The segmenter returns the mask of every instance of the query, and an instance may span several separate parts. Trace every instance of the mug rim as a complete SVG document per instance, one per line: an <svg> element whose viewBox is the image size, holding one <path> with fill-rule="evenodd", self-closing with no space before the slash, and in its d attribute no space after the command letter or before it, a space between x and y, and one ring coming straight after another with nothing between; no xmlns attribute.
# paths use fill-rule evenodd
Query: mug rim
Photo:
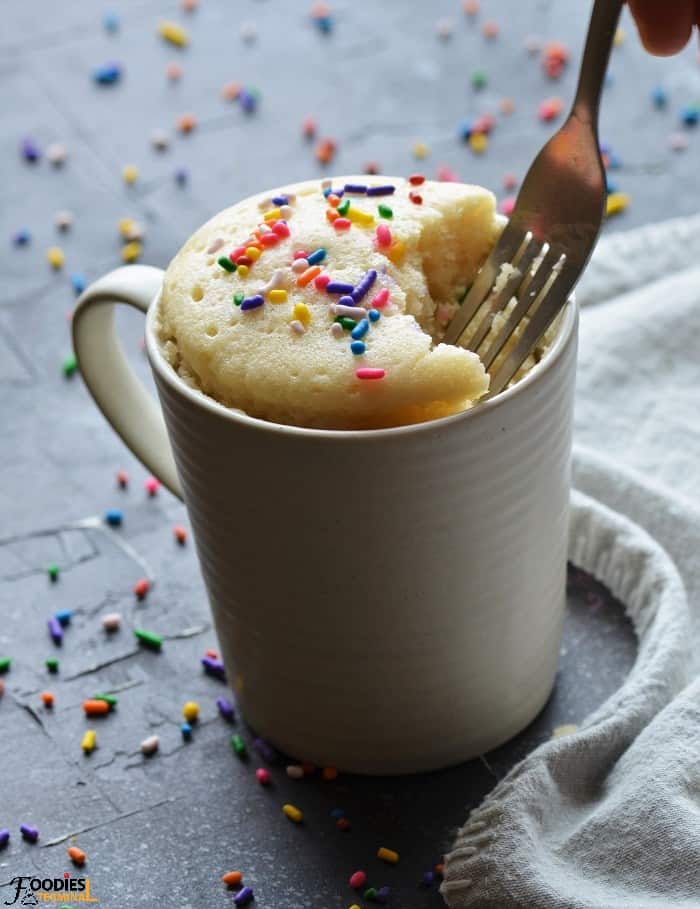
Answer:
<svg viewBox="0 0 700 909"><path fill-rule="evenodd" d="M574 292L570 295L561 313L561 319L556 336L541 360L530 369L518 382L478 405L458 413L427 421L375 429L328 429L298 426L272 422L223 405L203 392L188 386L164 357L155 330L155 317L162 293L162 286L148 306L146 317L146 350L151 369L175 392L180 394L191 402L218 416L223 417L248 428L282 435L332 439L357 439L378 440L433 430L447 429L452 424L477 418L481 414L499 409L515 398L525 393L556 365L572 338L578 315L578 306Z"/></svg>

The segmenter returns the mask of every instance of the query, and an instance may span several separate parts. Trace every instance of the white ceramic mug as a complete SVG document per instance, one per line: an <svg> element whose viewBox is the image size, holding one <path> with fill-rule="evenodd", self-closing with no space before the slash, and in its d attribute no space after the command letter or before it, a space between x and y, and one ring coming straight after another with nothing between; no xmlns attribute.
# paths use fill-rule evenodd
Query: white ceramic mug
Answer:
<svg viewBox="0 0 700 909"><path fill-rule="evenodd" d="M186 385L163 358L156 335L156 318L163 273L152 267L130 265L100 279L83 293L73 319L74 344L83 378L108 420L143 463L186 503L228 675L245 718L257 733L291 756L360 773L401 773L440 768L487 751L517 733L534 717L549 697L556 671L564 605L577 314L573 301L567 305L554 343L542 361L515 386L468 412L431 422L383 430L329 431L274 424L228 409ZM165 420L127 364L113 327L113 302L128 303L146 313L146 345Z"/></svg>

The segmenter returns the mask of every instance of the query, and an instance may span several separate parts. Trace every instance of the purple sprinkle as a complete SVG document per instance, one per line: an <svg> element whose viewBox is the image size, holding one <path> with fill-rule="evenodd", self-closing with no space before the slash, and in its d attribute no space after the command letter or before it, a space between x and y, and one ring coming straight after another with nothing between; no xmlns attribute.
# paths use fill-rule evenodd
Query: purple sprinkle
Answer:
<svg viewBox="0 0 700 909"><path fill-rule="evenodd" d="M344 192L348 193L357 194L367 194L367 186L359 184L345 184L344 188Z"/></svg>
<svg viewBox="0 0 700 909"><path fill-rule="evenodd" d="M240 309L244 311L255 309L263 305L264 303L264 298L262 294L258 294L251 297L246 298L242 301Z"/></svg>
<svg viewBox="0 0 700 909"><path fill-rule="evenodd" d="M30 232L26 229L21 229L13 235L13 244L16 246L22 246L26 245L30 242L31 238Z"/></svg>
<svg viewBox="0 0 700 909"><path fill-rule="evenodd" d="M256 738L253 743L253 745L257 752L269 763L277 763L279 760L279 755L275 748L261 738Z"/></svg>
<svg viewBox="0 0 700 909"><path fill-rule="evenodd" d="M22 140L21 147L21 154L27 162L34 163L38 161L41 155L38 145L30 138L26 138Z"/></svg>
<svg viewBox="0 0 700 909"><path fill-rule="evenodd" d="M10 831L7 829L2 829L0 832L0 849L5 847L8 843L10 838Z"/></svg>
<svg viewBox="0 0 700 909"><path fill-rule="evenodd" d="M254 893L252 888L245 886L233 897L233 903L238 906L243 906L250 902L254 897Z"/></svg>
<svg viewBox="0 0 700 909"><path fill-rule="evenodd" d="M181 186L185 186L188 181L189 177L188 171L183 167L176 169L174 176L176 183Z"/></svg>
<svg viewBox="0 0 700 909"><path fill-rule="evenodd" d="M365 296L372 286L377 276L377 271L373 269L369 269L352 293L353 300L357 303Z"/></svg>
<svg viewBox="0 0 700 909"><path fill-rule="evenodd" d="M354 290L354 285L344 282L332 281L327 284L325 289L327 293L338 294L352 294Z"/></svg>
<svg viewBox="0 0 700 909"><path fill-rule="evenodd" d="M53 616L47 621L50 636L56 645L61 645L63 638L63 632L61 624L55 616Z"/></svg>
<svg viewBox="0 0 700 909"><path fill-rule="evenodd" d="M339 306L340 305L354 307L354 301L352 296L348 295L344 295L339 298L337 302Z"/></svg>
<svg viewBox="0 0 700 909"><path fill-rule="evenodd" d="M427 871L423 873L421 882L423 886L431 886L434 881L434 873L431 871Z"/></svg>
<svg viewBox="0 0 700 909"><path fill-rule="evenodd" d="M247 113L252 113L256 110L257 104L257 98L253 93L246 90L241 90L238 97L238 100L243 110Z"/></svg>
<svg viewBox="0 0 700 909"><path fill-rule="evenodd" d="M201 663L204 669L208 674L216 676L222 680L226 678L224 665L222 661L211 657L206 656L201 659Z"/></svg>
<svg viewBox="0 0 700 909"><path fill-rule="evenodd" d="M384 903L388 901L390 897L391 892L389 886L383 886L377 890L376 899L380 902Z"/></svg>
<svg viewBox="0 0 700 909"><path fill-rule="evenodd" d="M288 197L282 195L278 196L272 197L272 203L277 206L285 205L289 204Z"/></svg>
<svg viewBox="0 0 700 909"><path fill-rule="evenodd" d="M223 697L216 698L216 704L219 712L222 717L230 722L235 721L235 712L232 703L227 699Z"/></svg>
<svg viewBox="0 0 700 909"><path fill-rule="evenodd" d="M384 185L382 186L373 186L367 188L367 196L379 196L390 195L395 192L395 186L391 185Z"/></svg>
<svg viewBox="0 0 700 909"><path fill-rule="evenodd" d="M23 823L20 827L20 831L24 839L32 842L36 842L39 837L39 832L37 828L31 826Z"/></svg>

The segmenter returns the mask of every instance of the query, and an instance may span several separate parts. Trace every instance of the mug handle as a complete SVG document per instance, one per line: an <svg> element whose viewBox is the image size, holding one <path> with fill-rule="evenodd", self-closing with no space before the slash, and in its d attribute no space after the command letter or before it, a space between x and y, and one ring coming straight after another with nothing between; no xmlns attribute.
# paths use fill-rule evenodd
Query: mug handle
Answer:
<svg viewBox="0 0 700 909"><path fill-rule="evenodd" d="M112 427L144 465L173 493L182 500L182 492L162 413L129 364L114 329L114 303L128 304L145 313L162 285L164 271L158 268L142 265L131 265L116 269L89 286L79 299L72 320L73 345L80 372L93 398Z"/></svg>

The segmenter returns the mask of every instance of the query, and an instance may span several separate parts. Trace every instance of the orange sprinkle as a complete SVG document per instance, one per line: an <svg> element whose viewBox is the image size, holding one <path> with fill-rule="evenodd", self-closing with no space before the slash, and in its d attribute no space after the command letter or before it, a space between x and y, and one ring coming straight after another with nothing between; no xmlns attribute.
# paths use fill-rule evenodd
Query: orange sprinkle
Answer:
<svg viewBox="0 0 700 909"><path fill-rule="evenodd" d="M316 277L321 273L321 267L317 265L307 268L297 279L297 286L302 287L307 285Z"/></svg>
<svg viewBox="0 0 700 909"><path fill-rule="evenodd" d="M41 694L41 699L45 707L52 708L54 704L54 694L48 691L46 691Z"/></svg>
<svg viewBox="0 0 700 909"><path fill-rule="evenodd" d="M187 113L180 116L176 121L177 129L184 134L187 134L193 131L197 124L197 121L195 115L191 113Z"/></svg>
<svg viewBox="0 0 700 909"><path fill-rule="evenodd" d="M173 534L176 540L180 545L184 545L186 541L187 537L187 532L185 528L181 525L176 525L173 529Z"/></svg>
<svg viewBox="0 0 700 909"><path fill-rule="evenodd" d="M84 851L79 848L75 846L72 846L67 849L67 853L70 858L76 865L80 866L84 865L86 859L86 855Z"/></svg>
<svg viewBox="0 0 700 909"><path fill-rule="evenodd" d="M332 208L326 209L326 216L328 221L332 223L339 217L340 217L337 211Z"/></svg>
<svg viewBox="0 0 700 909"><path fill-rule="evenodd" d="M322 779L325 781L332 781L338 778L338 769L331 767L325 767L322 771Z"/></svg>
<svg viewBox="0 0 700 909"><path fill-rule="evenodd" d="M328 204L335 208L339 205L340 201L340 197L333 193L330 193L327 198Z"/></svg>
<svg viewBox="0 0 700 909"><path fill-rule="evenodd" d="M222 89L221 94L223 99L229 101L234 101L239 97L241 89L240 83L236 82L225 83Z"/></svg>
<svg viewBox="0 0 700 909"><path fill-rule="evenodd" d="M110 712L110 705L107 701L97 700L87 700L83 702L83 710L87 716L104 715Z"/></svg>
<svg viewBox="0 0 700 909"><path fill-rule="evenodd" d="M229 886L239 886L242 884L243 878L242 872L238 871L229 871L222 875L221 879L223 883Z"/></svg>

